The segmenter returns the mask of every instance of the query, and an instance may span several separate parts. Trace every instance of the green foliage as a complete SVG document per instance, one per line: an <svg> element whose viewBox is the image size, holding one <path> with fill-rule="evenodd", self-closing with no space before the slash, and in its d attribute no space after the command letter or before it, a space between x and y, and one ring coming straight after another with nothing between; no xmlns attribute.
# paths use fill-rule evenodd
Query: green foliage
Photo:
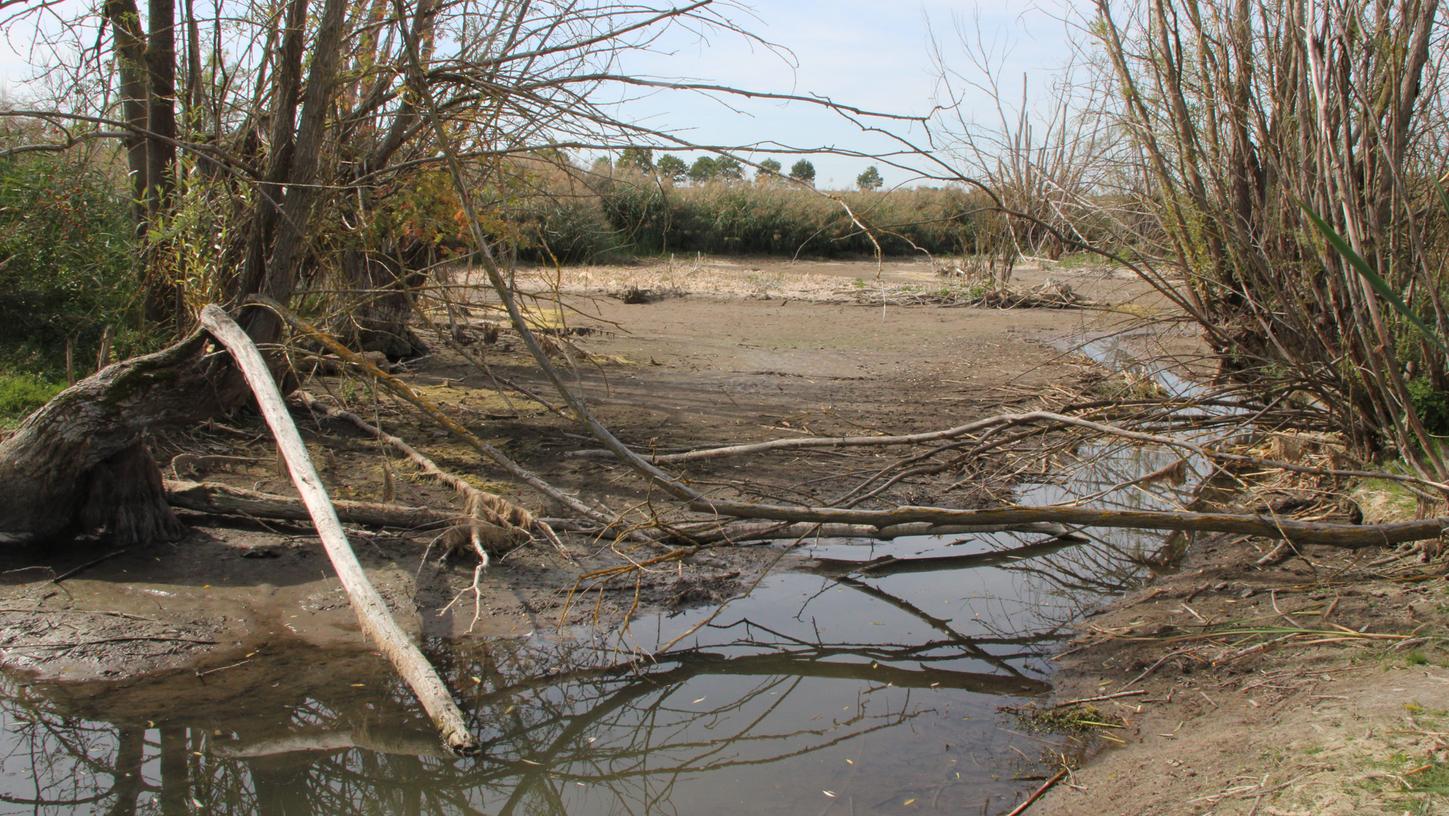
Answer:
<svg viewBox="0 0 1449 816"><path fill-rule="evenodd" d="M615 165L619 170L630 169L646 175L654 172L655 168L652 149L644 147L631 146L623 149Z"/></svg>
<svg viewBox="0 0 1449 816"><path fill-rule="evenodd" d="M878 189L883 186L883 180L876 166L872 165L860 174L859 174L856 180L858 188L862 191L873 191Z"/></svg>
<svg viewBox="0 0 1449 816"><path fill-rule="evenodd" d="M665 191L660 185L615 180L599 191L601 209L607 228L612 230L620 244L650 252L667 251L670 210ZM671 195L678 195L680 191L674 191Z"/></svg>
<svg viewBox="0 0 1449 816"><path fill-rule="evenodd" d="M772 158L768 158L759 162L756 177L756 183L769 184L778 182L782 177L783 168L780 162Z"/></svg>
<svg viewBox="0 0 1449 816"><path fill-rule="evenodd" d="M1426 429L1437 435L1449 435L1449 393L1435 387L1432 381L1426 377L1418 377L1407 382L1406 386L1411 404Z"/></svg>
<svg viewBox="0 0 1449 816"><path fill-rule="evenodd" d="M133 272L136 245L128 203L111 181L95 171L57 157L29 155L0 161L0 345L9 350L24 349L33 363L54 370L60 362L68 338L79 352L92 354L106 325L118 328L135 322L137 284Z"/></svg>
<svg viewBox="0 0 1449 816"><path fill-rule="evenodd" d="M585 197L536 196L516 204L506 217L517 226L516 249L521 256L544 262L573 263L592 261L614 249L617 239L596 199Z"/></svg>
<svg viewBox="0 0 1449 816"><path fill-rule="evenodd" d="M790 171L789 177L794 180L808 184L813 186L816 178L816 171L812 162L805 159L800 159L793 164Z"/></svg>
<svg viewBox="0 0 1449 816"><path fill-rule="evenodd" d="M63 383L53 382L35 374L24 373L18 374L0 373L0 427L7 428L12 427L31 412L45 403L64 387Z"/></svg>
<svg viewBox="0 0 1449 816"><path fill-rule="evenodd" d="M718 162L713 158L708 156L701 156L694 161L689 170L688 174L691 181L697 184L705 184L715 179L719 172Z"/></svg>
<svg viewBox="0 0 1449 816"><path fill-rule="evenodd" d="M656 165L657 173L661 179L675 183L681 183L686 180L689 168L685 162L676 156L672 155L665 155L660 158Z"/></svg>
<svg viewBox="0 0 1449 816"><path fill-rule="evenodd" d="M719 179L728 182L733 182L742 181L744 177L743 167L739 161L731 157L726 156L716 160L716 174Z"/></svg>
<svg viewBox="0 0 1449 816"><path fill-rule="evenodd" d="M621 244L643 253L690 251L729 254L789 255L799 252L815 256L868 255L875 249L837 201L790 186L707 183L685 188L664 188L651 184L632 184L617 179L600 190L602 209ZM871 225L884 253L895 255L916 254L913 244L937 254L960 254L972 247L973 196L959 189L897 191L891 194L846 194L845 199L863 220Z"/></svg>

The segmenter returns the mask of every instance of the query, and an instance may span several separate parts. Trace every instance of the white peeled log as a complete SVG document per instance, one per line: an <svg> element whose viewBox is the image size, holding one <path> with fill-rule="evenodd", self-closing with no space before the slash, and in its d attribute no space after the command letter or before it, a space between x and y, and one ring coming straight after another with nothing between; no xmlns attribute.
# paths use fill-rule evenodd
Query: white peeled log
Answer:
<svg viewBox="0 0 1449 816"><path fill-rule="evenodd" d="M308 510L317 533L358 618L363 633L391 663L412 690L450 750L463 756L476 753L480 746L467 727L463 714L433 667L393 619L383 599L370 582L355 555L269 369L252 340L221 307L207 305L200 314L201 325L230 352L240 368L285 459L291 478Z"/></svg>

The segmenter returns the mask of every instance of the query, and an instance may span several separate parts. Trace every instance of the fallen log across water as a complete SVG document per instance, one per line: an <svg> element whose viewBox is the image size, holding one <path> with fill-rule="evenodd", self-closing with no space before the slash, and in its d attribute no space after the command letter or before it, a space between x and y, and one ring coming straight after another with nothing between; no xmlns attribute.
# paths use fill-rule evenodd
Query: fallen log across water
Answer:
<svg viewBox="0 0 1449 816"><path fill-rule="evenodd" d="M850 538L889 540L906 536L987 534L1001 532L1040 533L1065 542L1084 540L1079 531L1088 526L1250 534L1291 542L1355 548L1389 545L1438 538L1449 526L1449 517L1374 525L1298 521L1264 515L1188 512L1117 511L1058 506L967 510L933 507L909 507L871 511L762 506L762 512L813 518L850 514L856 521L736 521L722 525L684 525L679 532L690 540L714 545L816 538ZM298 521L311 520L304 504L296 499L214 483L169 480L164 483L167 501L175 508L211 514ZM418 530L475 525L487 527L487 541L506 541L510 531L440 510L383 503L334 501L339 521L393 529ZM597 534L602 531L591 523L560 517L539 520L560 530Z"/></svg>
<svg viewBox="0 0 1449 816"><path fill-rule="evenodd" d="M926 524L941 528L956 527L1008 530L1034 524L1064 524L1084 528L1090 527L1233 533L1285 540L1298 544L1317 544L1350 548L1381 546L1438 538L1449 530L1449 518L1444 517L1371 525L1302 521L1266 515L1180 511L1137 511L1102 509L1064 505L962 509L922 506L905 506L883 510L865 510L842 508L817 508L716 501L711 506L718 514L736 517L822 524L859 524L881 529L907 524Z"/></svg>
<svg viewBox="0 0 1449 816"><path fill-rule="evenodd" d="M351 546L266 363L248 335L219 307L213 304L202 309L199 323L232 354L248 383L285 459L289 471L366 636L392 664L417 697L450 750L463 756L478 752L479 744L470 732L463 715L435 670L394 620L382 598L366 576Z"/></svg>

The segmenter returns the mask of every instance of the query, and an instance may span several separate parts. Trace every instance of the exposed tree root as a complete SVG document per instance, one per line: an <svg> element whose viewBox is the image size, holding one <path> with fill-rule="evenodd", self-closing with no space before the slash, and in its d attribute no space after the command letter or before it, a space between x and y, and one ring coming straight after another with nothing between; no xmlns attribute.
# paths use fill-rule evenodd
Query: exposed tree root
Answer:
<svg viewBox="0 0 1449 816"><path fill-rule="evenodd" d="M0 543L55 540L70 534L102 530L119 546L178 537L182 529L163 501L159 470L144 450L142 439L146 428L214 413L213 392L204 386L206 364L199 357L207 337L200 330L165 350L111 365L62 392L25 420L16 432L0 442Z"/></svg>

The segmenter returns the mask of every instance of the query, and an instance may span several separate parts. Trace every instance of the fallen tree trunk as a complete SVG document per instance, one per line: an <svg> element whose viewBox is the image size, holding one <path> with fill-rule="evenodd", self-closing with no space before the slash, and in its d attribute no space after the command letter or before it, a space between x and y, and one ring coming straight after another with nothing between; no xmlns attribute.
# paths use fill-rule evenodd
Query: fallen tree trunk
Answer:
<svg viewBox="0 0 1449 816"><path fill-rule="evenodd" d="M165 350L110 365L62 392L25 420L17 431L0 444L0 543L44 542L102 530L118 545L177 539L184 530L165 502L159 471L141 442L147 429L160 424L194 420L217 410L204 383L206 371L199 358L207 336L200 330Z"/></svg>
<svg viewBox="0 0 1449 816"><path fill-rule="evenodd" d="M205 514L290 521L311 521L311 516L304 503L292 497L250 490L213 482L168 480L163 483L167 502L174 508ZM341 522L384 528L416 531L445 529L467 532L477 527L480 539L488 544L490 553L501 554L526 539L509 529L475 518L425 507L416 507L385 503L333 500L334 508Z"/></svg>
<svg viewBox="0 0 1449 816"><path fill-rule="evenodd" d="M1020 525L1050 523L1092 527L1235 533L1306 544L1318 544L1352 548L1379 546L1439 538L1449 527L1449 518L1443 517L1375 525L1311 522L1261 515L1179 511L1126 511L1059 505L973 509L907 506L886 510L862 510L839 508L814 508L718 501L711 506L717 513L736 517L825 524L860 524L882 529L905 524L925 524L937 527L967 527L1007 529Z"/></svg>
<svg viewBox="0 0 1449 816"><path fill-rule="evenodd" d="M264 359L245 332L217 305L209 305L202 310L200 322L232 354L251 389L285 459L292 478L309 511L318 534L353 607L363 631L408 684L436 726L449 749L461 755L475 754L480 748L448 690L430 664L393 619L387 607L359 564Z"/></svg>
<svg viewBox="0 0 1449 816"><path fill-rule="evenodd" d="M881 527L869 524L838 523L737 521L697 531L686 524L679 528L694 541L704 544L723 544L762 541L785 541L803 538L855 538L887 541L906 536L938 536L1007 533L1028 533L1041 534L1064 540L1086 541L1076 528L1064 524L1045 522L990 525L945 525L922 522L892 524Z"/></svg>

